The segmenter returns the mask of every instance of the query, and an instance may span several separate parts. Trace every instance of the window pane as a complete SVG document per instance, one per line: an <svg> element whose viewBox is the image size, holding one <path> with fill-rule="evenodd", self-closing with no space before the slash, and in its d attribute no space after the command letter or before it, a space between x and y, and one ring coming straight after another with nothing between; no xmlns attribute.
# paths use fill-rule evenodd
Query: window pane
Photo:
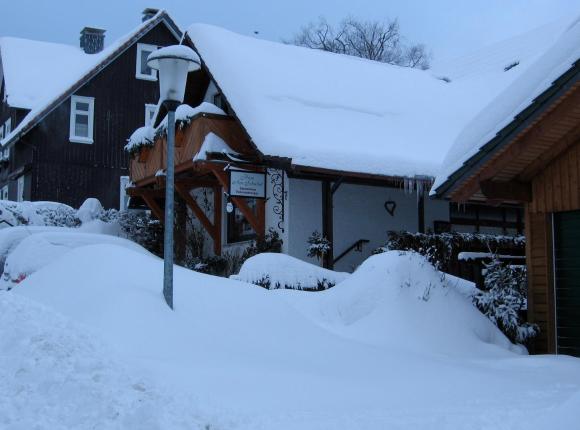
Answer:
<svg viewBox="0 0 580 430"><path fill-rule="evenodd" d="M141 50L141 60L140 62L141 74L145 75L149 75L152 76L153 74L153 70L147 66L147 60L148 56L153 52L150 50Z"/></svg>
<svg viewBox="0 0 580 430"><path fill-rule="evenodd" d="M88 119L89 119L87 115L78 114L76 115L75 116L75 136L82 137L89 137L89 128Z"/></svg>
<svg viewBox="0 0 580 430"><path fill-rule="evenodd" d="M76 110L80 111L84 111L88 112L89 110L89 103L83 102L76 102Z"/></svg>

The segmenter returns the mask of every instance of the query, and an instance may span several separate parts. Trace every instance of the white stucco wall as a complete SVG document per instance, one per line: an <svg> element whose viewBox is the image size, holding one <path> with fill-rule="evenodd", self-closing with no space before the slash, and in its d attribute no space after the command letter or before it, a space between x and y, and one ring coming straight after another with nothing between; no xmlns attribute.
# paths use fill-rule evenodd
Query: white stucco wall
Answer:
<svg viewBox="0 0 580 430"><path fill-rule="evenodd" d="M334 256L336 257L360 238L371 241L364 245L362 252L352 252L336 263L335 270L351 271L370 255L374 249L384 244L389 230L397 230L418 231L418 221L417 197L415 193L409 194L402 189L350 184L342 184L334 195ZM311 259L306 256L307 238L316 230L322 233L322 184L318 181L289 179L288 196L286 208L288 233L287 238L287 252L291 255L306 261L318 263L315 259ZM432 229L434 220L449 221L449 204L444 201L426 199L425 204L425 229ZM392 217L385 208L385 202L390 200L397 203Z"/></svg>

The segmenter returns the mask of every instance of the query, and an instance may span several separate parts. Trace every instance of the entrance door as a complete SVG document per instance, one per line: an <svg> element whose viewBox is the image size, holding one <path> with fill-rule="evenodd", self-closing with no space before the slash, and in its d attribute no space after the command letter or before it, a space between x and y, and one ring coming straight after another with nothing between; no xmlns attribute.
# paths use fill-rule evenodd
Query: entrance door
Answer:
<svg viewBox="0 0 580 430"><path fill-rule="evenodd" d="M554 213L554 252L556 325L557 353L580 356L580 211Z"/></svg>

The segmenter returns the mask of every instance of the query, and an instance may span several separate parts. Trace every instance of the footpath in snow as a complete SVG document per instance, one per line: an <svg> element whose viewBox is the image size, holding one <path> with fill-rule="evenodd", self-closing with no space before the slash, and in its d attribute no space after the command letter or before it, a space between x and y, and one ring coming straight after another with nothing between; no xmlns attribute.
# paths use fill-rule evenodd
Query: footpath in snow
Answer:
<svg viewBox="0 0 580 430"><path fill-rule="evenodd" d="M0 291L0 408L5 412L0 419L0 428L31 428L31 422L46 423L38 428L95 428L186 429L197 428L272 429L531 429L557 428L545 423L560 423L566 429L578 421L580 406L580 360L568 357L522 355L454 286L417 255L389 252L369 258L355 273L325 292L314 293L286 290L269 291L253 285L175 268L175 312L166 307L161 294L162 261L148 254L111 244L78 247L38 270L9 292Z"/></svg>

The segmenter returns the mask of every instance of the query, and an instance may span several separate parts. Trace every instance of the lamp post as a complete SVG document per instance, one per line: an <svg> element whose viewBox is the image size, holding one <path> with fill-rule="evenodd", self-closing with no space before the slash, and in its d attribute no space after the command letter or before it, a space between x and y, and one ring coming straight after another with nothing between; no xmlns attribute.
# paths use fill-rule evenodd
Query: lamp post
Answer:
<svg viewBox="0 0 580 430"><path fill-rule="evenodd" d="M150 54L147 61L149 67L158 71L158 76L160 88L160 100L168 112L167 118L166 191L165 199L164 246L164 270L163 295L168 306L173 310L173 251L174 185L174 151L175 129L175 112L178 106L183 102L187 77L188 72L200 69L200 60L196 53L188 47L181 45L175 45L159 49Z"/></svg>

